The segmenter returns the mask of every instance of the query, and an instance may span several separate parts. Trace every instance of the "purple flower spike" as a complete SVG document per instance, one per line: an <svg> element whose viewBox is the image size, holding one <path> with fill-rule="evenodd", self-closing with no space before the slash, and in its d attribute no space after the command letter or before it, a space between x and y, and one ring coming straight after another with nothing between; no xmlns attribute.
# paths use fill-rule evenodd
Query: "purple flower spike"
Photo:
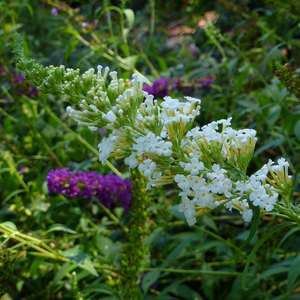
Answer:
<svg viewBox="0 0 300 300"><path fill-rule="evenodd" d="M153 95L153 90L152 86L148 85L146 85L143 87L143 91L147 92L149 94Z"/></svg>
<svg viewBox="0 0 300 300"><path fill-rule="evenodd" d="M111 204L117 202L121 204L127 214L129 211L132 197L131 190L132 186L128 179L123 180L116 175L109 175L105 176L99 175L95 172L86 172L80 171L72 172L67 169L62 169L58 170L51 170L48 174L46 179L48 184L48 189L50 193L60 193L68 198L81 197L85 198L90 202L94 196L98 198L99 202L109 209L111 208Z"/></svg>
<svg viewBox="0 0 300 300"><path fill-rule="evenodd" d="M159 97L162 98L168 95L169 82L167 78L161 77L163 78L157 79L157 80L153 82L153 87L152 85L153 90L153 94L155 97Z"/></svg>
<svg viewBox="0 0 300 300"><path fill-rule="evenodd" d="M213 85L214 79L213 75L209 75L208 77L200 79L199 82L202 86L202 89L209 91L211 88L212 83Z"/></svg>
<svg viewBox="0 0 300 300"><path fill-rule="evenodd" d="M26 81L25 80L25 79L23 75L21 74L17 74L19 75L14 75L13 78L13 83L16 85L20 84Z"/></svg>

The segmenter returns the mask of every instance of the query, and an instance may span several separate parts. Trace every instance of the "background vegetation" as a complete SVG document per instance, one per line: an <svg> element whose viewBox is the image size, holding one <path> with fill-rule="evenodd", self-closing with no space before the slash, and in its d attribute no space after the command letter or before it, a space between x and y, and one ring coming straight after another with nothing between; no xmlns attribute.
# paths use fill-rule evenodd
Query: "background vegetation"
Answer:
<svg viewBox="0 0 300 300"><path fill-rule="evenodd" d="M300 299L300 243L298 229L285 227L286 221L278 217L261 217L258 231L246 247L238 249L249 235L250 225L242 220L239 214L228 214L224 211L199 217L197 225L189 227L178 210L179 196L174 186L144 191L143 179L137 174L130 174L121 161L111 161L112 165L122 173L122 178L134 178L133 200L150 211L144 219L132 210L129 215L116 203L109 210L95 199L88 201L83 197L68 198L61 194L48 193L46 177L51 170L66 168L72 171L96 171L100 176L113 173L112 168L100 164L96 148L106 132L93 132L77 125L66 113L67 102L63 97L42 94L18 72L12 51L14 41L18 32L23 33L26 54L45 66L62 65L83 71L102 65L118 71L119 78L129 79L133 72L140 72L153 82L152 93L158 98L168 95L178 98L188 95L202 99L201 116L196 120L199 125L218 119L233 117L233 128L252 128L257 130L258 143L249 171L255 171L270 159L274 161L284 156L290 163L293 177L295 206L300 198L300 98L299 94L300 36L300 5L297 0L231 1L227 0L209 1L154 1L60 1L10 0L0 2L0 223L0 295L5 299L221 299ZM241 276L250 253L260 239L267 235L277 224L283 224L282 229L277 231L261 246L252 259L246 279L247 290L243 290ZM137 270L130 270L120 261L134 257L144 246L149 248L150 256L146 257ZM130 229L137 220L145 225L139 247L130 238ZM139 295L128 296L133 281L139 284Z"/></svg>

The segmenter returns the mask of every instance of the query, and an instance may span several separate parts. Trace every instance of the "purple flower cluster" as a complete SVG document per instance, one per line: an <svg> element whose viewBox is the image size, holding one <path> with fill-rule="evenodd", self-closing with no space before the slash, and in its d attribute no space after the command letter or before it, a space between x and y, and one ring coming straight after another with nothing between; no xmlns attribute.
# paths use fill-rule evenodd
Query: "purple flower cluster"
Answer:
<svg viewBox="0 0 300 300"><path fill-rule="evenodd" d="M132 195L130 191L132 187L128 178L124 180L115 175L110 175L104 176L100 175L96 172L89 172L77 171L73 172L66 169L61 169L57 170L52 170L48 173L46 178L48 185L48 189L50 193L59 193L69 198L73 198L76 196L85 198L90 202L94 196L100 201L98 202L111 209L111 204L115 202L121 203L124 210L128 213L130 206Z"/></svg>
<svg viewBox="0 0 300 300"><path fill-rule="evenodd" d="M145 91L152 95L156 98L157 97L162 98L168 95L169 95L169 88L170 80L171 79L162 77L158 79L153 82L152 86L148 85L144 86L143 89Z"/></svg>
<svg viewBox="0 0 300 300"><path fill-rule="evenodd" d="M206 77L202 77L198 79L192 79L188 82L183 80L180 78L174 78L172 84L172 89L179 91L177 92L182 92L185 94L191 94L196 92L201 89L208 91L210 90L215 78L213 75L210 75Z"/></svg>
<svg viewBox="0 0 300 300"><path fill-rule="evenodd" d="M8 88L9 92L14 90L17 92L19 96L25 95L30 98L32 98L38 94L39 92L36 88L27 82L22 74L15 74L13 70L9 69L11 70L8 71L1 66L0 67L0 77L1 81L5 80L3 81L9 83L10 87ZM4 98L7 99L6 95Z"/></svg>
<svg viewBox="0 0 300 300"><path fill-rule="evenodd" d="M163 77L158 79L153 82L152 86L148 85L144 86L143 90L154 96L156 98L162 98L171 94L171 92L183 93L188 95L196 92L202 89L206 91L210 90L215 78L213 74L197 79L192 79L188 81L184 80L180 78L170 78L172 77L165 78Z"/></svg>

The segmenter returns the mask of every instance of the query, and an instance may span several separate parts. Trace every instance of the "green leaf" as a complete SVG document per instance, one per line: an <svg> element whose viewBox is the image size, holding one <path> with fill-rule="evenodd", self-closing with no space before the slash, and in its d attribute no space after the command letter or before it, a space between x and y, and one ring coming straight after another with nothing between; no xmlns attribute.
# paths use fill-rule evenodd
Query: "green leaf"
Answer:
<svg viewBox="0 0 300 300"><path fill-rule="evenodd" d="M122 35L126 37L127 39L130 30L128 29L130 28L126 28L122 31ZM122 49L124 52L125 54L126 52L125 53L126 49L125 51ZM123 48L128 49L126 47Z"/></svg>
<svg viewBox="0 0 300 300"><path fill-rule="evenodd" d="M247 76L249 71L247 70L239 74L239 76L237 78L235 88L236 93L237 95L240 91L244 81Z"/></svg>
<svg viewBox="0 0 300 300"><path fill-rule="evenodd" d="M137 62L139 58L137 55L134 55L124 58L124 61L125 63L131 70L134 69L135 65Z"/></svg>
<svg viewBox="0 0 300 300"><path fill-rule="evenodd" d="M274 148L282 144L286 141L286 138L284 137L280 138L279 138L275 140L273 140L270 142L262 146L258 149L255 151L254 156L254 157L258 155L266 150L270 148Z"/></svg>
<svg viewBox="0 0 300 300"><path fill-rule="evenodd" d="M77 45L79 42L79 40L73 40L68 46L65 53L63 62L66 63L68 59L72 53L74 49Z"/></svg>
<svg viewBox="0 0 300 300"><path fill-rule="evenodd" d="M29 271L32 277L33 277L37 274L38 270L38 269L42 264L45 260L45 258L43 257L34 257L30 264L30 268Z"/></svg>
<svg viewBox="0 0 300 300"><path fill-rule="evenodd" d="M132 29L134 24L135 18L135 17L134 13L132 9L124 9L123 11L125 15L128 22L129 29Z"/></svg>
<svg viewBox="0 0 300 300"><path fill-rule="evenodd" d="M300 255L298 255L292 262L290 267L287 279L286 292L288 292L292 290L296 281L298 276L299 276L300 272Z"/></svg>
<svg viewBox="0 0 300 300"><path fill-rule="evenodd" d="M225 299L223 300L227 300L238 299L242 292L241 287L241 279L242 278L238 277L234 280L233 284L231 284L231 288L229 293L227 294Z"/></svg>
<svg viewBox="0 0 300 300"><path fill-rule="evenodd" d="M120 297L119 297L115 295L111 295L107 297L101 297L101 300L120 300ZM88 300L93 300L91 299L85 299Z"/></svg>
<svg viewBox="0 0 300 300"><path fill-rule="evenodd" d="M162 263L162 267L166 266L169 262L171 262L175 261L178 256L181 252L190 242L198 233L194 234L187 239L182 242L176 247L172 251L165 260L163 264Z"/></svg>
<svg viewBox="0 0 300 300"><path fill-rule="evenodd" d="M86 270L90 272L91 274L95 276L99 276L96 270L93 265L92 261L88 258L86 254L78 250L73 248L74 249L69 249L62 252L62 255L67 258L71 260L74 263L81 268Z"/></svg>
<svg viewBox="0 0 300 300"><path fill-rule="evenodd" d="M61 231L66 232L72 234L79 234L78 232L67 227L62 224L55 224L51 226L49 226L51 227L47 230L45 234L47 234L54 231Z"/></svg>
<svg viewBox="0 0 300 300"><path fill-rule="evenodd" d="M281 240L277 247L277 248L281 248L280 247L288 237L294 233L299 231L299 228L297 227L290 229Z"/></svg>
<svg viewBox="0 0 300 300"><path fill-rule="evenodd" d="M300 143L300 120L298 121L297 122L295 126L294 132L295 132L296 137Z"/></svg>
<svg viewBox="0 0 300 300"><path fill-rule="evenodd" d="M281 300L284 300L282 299L287 300L299 300L300 298L300 293L296 293L291 295L290 295L286 298L281 298ZM273 298L272 300L277 300Z"/></svg>
<svg viewBox="0 0 300 300"><path fill-rule="evenodd" d="M263 74L265 73L266 67L270 61L271 60L275 57L278 56L279 49L276 54L276 51L277 49L283 45L284 45L284 43L280 43L273 47L270 51L266 56L259 68L259 71Z"/></svg>
<svg viewBox="0 0 300 300"><path fill-rule="evenodd" d="M148 246L151 247L152 244L156 242L159 238L160 236L161 238L164 229L161 227L157 227L159 228L154 229L149 236L145 237L143 241L143 245L144 244Z"/></svg>
<svg viewBox="0 0 300 300"><path fill-rule="evenodd" d="M212 241L208 241L198 246L198 251L199 251L204 254L206 252L212 249L213 248L217 247L221 247L225 245L223 241L214 240Z"/></svg>
<svg viewBox="0 0 300 300"><path fill-rule="evenodd" d="M51 289L53 289L61 279L65 277L66 274L74 270L77 266L74 264L68 263L64 263L58 271L55 276L53 280L51 285Z"/></svg>
<svg viewBox="0 0 300 300"><path fill-rule="evenodd" d="M289 267L276 267L278 268L273 268L268 270L264 272L253 280L253 281L250 282L250 286L251 286L263 279L271 276L274 275L282 273L287 273L289 271Z"/></svg>
<svg viewBox="0 0 300 300"><path fill-rule="evenodd" d="M96 236L96 241L99 248L103 254L107 257L111 254L111 250L114 246L114 244L112 240L106 237L101 235L101 233L98 233Z"/></svg>
<svg viewBox="0 0 300 300"><path fill-rule="evenodd" d="M155 270L147 273L146 274L142 280L142 289L144 294L148 294L147 293L151 285L157 281L160 275L161 271L159 270Z"/></svg>
<svg viewBox="0 0 300 300"><path fill-rule="evenodd" d="M21 292L24 284L26 282L23 280L19 280L16 284L16 288L18 292Z"/></svg>
<svg viewBox="0 0 300 300"><path fill-rule="evenodd" d="M19 231L18 230L16 226L13 222L7 221L2 223L0 224L4 226L5 226L10 229L15 231Z"/></svg>
<svg viewBox="0 0 300 300"><path fill-rule="evenodd" d="M23 189L19 189L17 190L16 190L11 193L2 201L2 205L3 205L9 200L16 195L20 193L27 192Z"/></svg>
<svg viewBox="0 0 300 300"><path fill-rule="evenodd" d="M272 128L278 120L280 116L281 112L281 107L280 105L276 105L272 107L269 112L267 122L269 128Z"/></svg>
<svg viewBox="0 0 300 300"><path fill-rule="evenodd" d="M240 240L244 241L248 238L250 231L251 230L246 230L242 232L242 233L235 237L236 240ZM257 242L257 237L258 239L257 235L254 235L254 236L251 241L250 241L252 245L256 244Z"/></svg>
<svg viewBox="0 0 300 300"><path fill-rule="evenodd" d="M254 206L252 202L250 201L248 201L248 203L253 212L253 219L251 220L251 224L249 236L248 237L239 248L240 250L248 244L252 239L256 233L257 230L260 222L260 210L258 206Z"/></svg>
<svg viewBox="0 0 300 300"><path fill-rule="evenodd" d="M216 224L213 220L212 218L207 215L203 215L203 223L209 227L217 233L219 233L219 232L218 228Z"/></svg>
<svg viewBox="0 0 300 300"><path fill-rule="evenodd" d="M284 223L277 226L270 231L260 239L251 252L249 256L243 272L242 279L242 286L243 290L247 290L245 283L249 267L252 260L255 254L263 243L271 236L276 232L281 229L288 226L294 225L297 223L293 222L286 222L288 223Z"/></svg>
<svg viewBox="0 0 300 300"><path fill-rule="evenodd" d="M29 4L26 5L26 6L28 10L31 17L33 18L34 16L34 12L32 6Z"/></svg>
<svg viewBox="0 0 300 300"><path fill-rule="evenodd" d="M195 291L188 286L189 285L183 284L182 284L174 286L171 290L170 288L170 292L174 293L174 294L179 296L181 300L181 298L188 300L196 299L198 300L202 300L203 298Z"/></svg>
<svg viewBox="0 0 300 300"><path fill-rule="evenodd" d="M166 72L168 71L168 67L165 60L161 57L157 55L154 55L155 58L159 64L160 68L161 68L162 72Z"/></svg>
<svg viewBox="0 0 300 300"><path fill-rule="evenodd" d="M83 288L82 293L102 293L110 295L114 294L114 292L111 287L103 283L97 283L95 284L90 285L87 287Z"/></svg>
<svg viewBox="0 0 300 300"><path fill-rule="evenodd" d="M202 283L203 289L205 294L209 300L213 300L215 298L213 285L216 278L215 276L209 275L204 275L204 274L200 277L202 277ZM207 271L212 271L212 267L209 265L204 263L202 267L202 270Z"/></svg>
<svg viewBox="0 0 300 300"><path fill-rule="evenodd" d="M283 107L281 114L282 123L282 127L287 135L293 135L295 134L297 138L297 130L299 135L299 131L295 128L297 128L296 126L297 122L300 120L300 113L298 112L292 113L287 109ZM300 129L299 126L298 129Z"/></svg>
<svg viewBox="0 0 300 300"><path fill-rule="evenodd" d="M0 171L0 173L6 172L10 172L12 170L9 168L2 168Z"/></svg>

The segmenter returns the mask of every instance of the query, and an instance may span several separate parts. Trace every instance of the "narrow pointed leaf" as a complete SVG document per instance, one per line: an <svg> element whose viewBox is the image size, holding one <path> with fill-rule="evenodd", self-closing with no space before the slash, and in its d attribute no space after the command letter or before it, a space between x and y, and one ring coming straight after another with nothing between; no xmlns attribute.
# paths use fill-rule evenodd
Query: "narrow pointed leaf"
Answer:
<svg viewBox="0 0 300 300"><path fill-rule="evenodd" d="M284 228L285 227L293 225L297 225L296 224L295 222L286 222L288 223L284 223L277 226L261 238L251 252L249 256L243 272L242 279L242 286L243 290L247 290L245 283L249 267L252 260L255 254L263 243L271 236L276 232L279 230Z"/></svg>

